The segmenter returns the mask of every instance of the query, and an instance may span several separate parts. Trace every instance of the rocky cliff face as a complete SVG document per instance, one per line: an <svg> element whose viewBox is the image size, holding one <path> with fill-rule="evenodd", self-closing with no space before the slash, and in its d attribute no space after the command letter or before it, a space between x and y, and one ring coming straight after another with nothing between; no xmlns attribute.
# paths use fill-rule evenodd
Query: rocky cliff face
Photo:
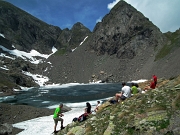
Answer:
<svg viewBox="0 0 180 135"><path fill-rule="evenodd" d="M94 80L102 80L106 82L116 82L124 80L126 81L134 79L145 78L151 78L152 74L156 74L159 76L163 76L162 72L156 72L154 66L156 65L155 58L157 54L162 47L168 40L152 22L141 13L135 9L135 8L123 1L120 1L102 20L102 22L98 23L95 27L92 34L89 36L82 46L78 48L74 53L68 54L62 58L65 64L59 63L52 63L56 65L55 67L64 67L60 70L55 68L51 73L52 77L51 77L53 81L56 81L57 75L58 74L58 80L61 82L86 82Z"/></svg>
<svg viewBox="0 0 180 135"><path fill-rule="evenodd" d="M18 74L18 78L13 76L14 79L8 79L8 77L6 82L13 82L12 88L16 84L24 84L24 86L35 86L31 79L24 78L21 72L22 70L36 74L43 74L49 78L49 83L69 83L73 82L86 83L94 81L102 80L102 82L116 82L151 78L152 74L155 74L159 77L172 77L178 75L180 72L180 64L178 63L174 64L174 61L179 61L179 30L173 33L168 33L164 34L147 18L133 7L124 1L120 1L102 20L102 22L98 23L92 32L79 22L75 24L71 29L67 29L61 30L60 28L47 24L23 11L4 1L0 1L0 33L4 35L5 37L0 36L0 45L8 49L16 49L28 52L33 49L44 54L51 54L53 45L58 50L55 54L51 55L47 60L43 58L42 62L37 65L31 63L20 58L12 60L6 57L1 57L1 65L10 69L8 72L2 69L1 70L2 75L9 76L11 73ZM0 48L0 52L9 56L13 56L12 55ZM2 86L10 86L9 83L3 83ZM21 83L29 81L28 85Z"/></svg>
<svg viewBox="0 0 180 135"><path fill-rule="evenodd" d="M30 52L31 50L35 50L43 54L48 54L52 53L52 48L54 47L59 50L60 53L63 54L66 52L71 52L71 50L77 47L82 42L85 37L92 32L82 24L78 22L73 26L71 30L67 29L62 30L58 27L50 25L38 19L16 7L11 4L4 1L0 1L0 45L5 48L11 50L15 49L26 52ZM8 68L8 71L1 69L1 75L6 77L4 80L2 79L0 86L4 91L8 91L8 86L11 90L13 86L17 88L19 87L16 85L32 87L33 86L37 86L32 77L25 76L22 72L23 71L29 72L33 73L39 69L38 66L31 63L20 58L16 58L13 60L9 58L5 57L1 57L1 61L0 65ZM15 57L13 55L6 51L0 48L1 53L11 57ZM3 89L5 85L6 90Z"/></svg>
<svg viewBox="0 0 180 135"><path fill-rule="evenodd" d="M7 44L2 45L5 46L10 49L12 49L12 44L16 49L28 52L34 49L39 52L44 54L48 54L52 53L52 48L53 46L59 49L69 46L75 47L81 42L80 40L82 39L90 33L90 30L86 28L86 27L79 23L75 24L70 32L66 38L66 29L65 32L58 27L47 24L44 22L19 9L16 7L6 2L2 1L0 3L1 4L0 13L0 33L5 35L7 42L9 42L8 47ZM82 37L78 40L76 39L80 37ZM78 32L78 36L77 38L77 34Z"/></svg>
<svg viewBox="0 0 180 135"><path fill-rule="evenodd" d="M49 25L36 18L25 12L6 2L2 1L1 0L0 17L0 21L1 19L0 26L0 33L4 34L4 35L9 42L14 45L16 49L28 52L34 49L42 53L50 53L53 46L59 46L59 45L56 41L58 37L61 32L60 28ZM12 46L8 46L11 47L8 49L12 49Z"/></svg>
<svg viewBox="0 0 180 135"><path fill-rule="evenodd" d="M162 45L164 41L164 37L158 28L151 22L145 16L130 5L123 1L120 1L110 12L110 13L105 16L102 20L103 21L99 23L95 26L92 37L89 41L91 42L91 43L90 47L96 51L98 55L102 55L106 53L110 55L116 55L118 58L123 59L127 59L125 58L132 59L138 55L142 55L142 52L146 50L147 48L151 48L158 49L154 47L158 47Z"/></svg>

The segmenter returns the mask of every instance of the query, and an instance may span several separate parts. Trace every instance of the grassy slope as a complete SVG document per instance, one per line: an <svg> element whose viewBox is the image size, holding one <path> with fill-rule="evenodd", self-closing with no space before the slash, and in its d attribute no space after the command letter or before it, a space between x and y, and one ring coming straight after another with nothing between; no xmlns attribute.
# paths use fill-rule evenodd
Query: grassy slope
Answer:
<svg viewBox="0 0 180 135"><path fill-rule="evenodd" d="M160 59L164 57L170 53L178 47L180 47L180 43L179 45L180 41L180 30L176 30L178 31L172 33L170 32L163 34L168 38L169 42L166 43L156 56L156 60Z"/></svg>
<svg viewBox="0 0 180 135"><path fill-rule="evenodd" d="M67 126L63 131L59 132L59 135L65 134L72 135L76 134L81 135L95 135L93 134L100 135L111 135L109 134L118 135L133 135L140 134L138 135L150 134L154 133L159 135L164 134L175 134L180 131L175 132L175 128L179 128L180 122L180 81L180 76L171 80L163 80L161 78L158 82L158 86L155 90L149 91L144 94L138 94L126 100L123 104L121 103L115 104L111 104L107 102L101 105L100 109L96 115L91 115L89 119L84 122L80 123L73 123ZM139 85L142 88L146 85L143 83Z"/></svg>

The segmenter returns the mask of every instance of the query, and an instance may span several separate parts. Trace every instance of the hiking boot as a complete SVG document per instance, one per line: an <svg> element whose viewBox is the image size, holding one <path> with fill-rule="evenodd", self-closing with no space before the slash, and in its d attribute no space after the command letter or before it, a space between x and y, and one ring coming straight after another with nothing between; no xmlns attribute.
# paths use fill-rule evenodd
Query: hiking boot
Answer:
<svg viewBox="0 0 180 135"><path fill-rule="evenodd" d="M54 133L57 133L59 131L54 131Z"/></svg>
<svg viewBox="0 0 180 135"><path fill-rule="evenodd" d="M61 126L61 130L65 128L66 127Z"/></svg>

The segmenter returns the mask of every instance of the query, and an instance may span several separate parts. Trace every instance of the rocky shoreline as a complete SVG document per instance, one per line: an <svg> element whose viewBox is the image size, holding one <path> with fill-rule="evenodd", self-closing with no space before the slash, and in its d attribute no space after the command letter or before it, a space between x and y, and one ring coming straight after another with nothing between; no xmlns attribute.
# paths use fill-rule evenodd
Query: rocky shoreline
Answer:
<svg viewBox="0 0 180 135"><path fill-rule="evenodd" d="M24 105L13 105L4 103L0 103L0 135L2 135L9 134L14 135L22 131L22 129L19 129L12 127L12 123L13 124L24 121L32 119L39 117L52 115L54 111L54 109L42 108L38 108L30 106ZM63 112L69 111L71 109L67 107L64 107L63 110Z"/></svg>

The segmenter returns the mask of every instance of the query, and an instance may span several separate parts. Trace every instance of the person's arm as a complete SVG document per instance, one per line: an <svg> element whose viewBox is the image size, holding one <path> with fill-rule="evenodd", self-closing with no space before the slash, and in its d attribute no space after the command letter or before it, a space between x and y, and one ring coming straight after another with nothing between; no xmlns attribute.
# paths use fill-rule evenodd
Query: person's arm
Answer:
<svg viewBox="0 0 180 135"><path fill-rule="evenodd" d="M64 116L61 112L59 115L60 117Z"/></svg>
<svg viewBox="0 0 180 135"><path fill-rule="evenodd" d="M58 117L60 117L64 116L61 112L61 110L57 110L56 113Z"/></svg>

